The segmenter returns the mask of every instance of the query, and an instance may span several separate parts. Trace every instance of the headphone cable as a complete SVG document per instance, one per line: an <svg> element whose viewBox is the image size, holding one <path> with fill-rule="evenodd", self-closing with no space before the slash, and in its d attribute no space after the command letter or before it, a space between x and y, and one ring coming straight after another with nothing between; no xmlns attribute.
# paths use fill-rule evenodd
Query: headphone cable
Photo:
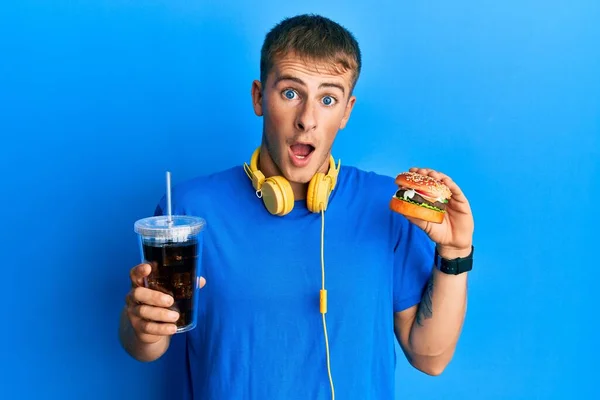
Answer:
<svg viewBox="0 0 600 400"><path fill-rule="evenodd" d="M331 372L330 359L330 354L328 337L325 314L327 313L327 291L325 288L325 278L324 255L324 228L325 224L324 215L324 211L322 208L321 211L322 222L321 229L321 258L322 280L322 288L320 292L320 310L322 317L326 349L327 366L332 396L332 400L335 400L335 394L333 381Z"/></svg>

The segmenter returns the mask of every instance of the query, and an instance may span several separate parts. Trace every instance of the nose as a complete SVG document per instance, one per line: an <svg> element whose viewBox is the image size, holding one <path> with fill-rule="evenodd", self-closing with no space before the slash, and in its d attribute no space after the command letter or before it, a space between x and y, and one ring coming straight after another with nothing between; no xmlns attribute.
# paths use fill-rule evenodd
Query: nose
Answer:
<svg viewBox="0 0 600 400"><path fill-rule="evenodd" d="M317 121L316 110L311 101L305 102L298 112L295 123L297 129L303 132L307 132L313 130L317 127Z"/></svg>

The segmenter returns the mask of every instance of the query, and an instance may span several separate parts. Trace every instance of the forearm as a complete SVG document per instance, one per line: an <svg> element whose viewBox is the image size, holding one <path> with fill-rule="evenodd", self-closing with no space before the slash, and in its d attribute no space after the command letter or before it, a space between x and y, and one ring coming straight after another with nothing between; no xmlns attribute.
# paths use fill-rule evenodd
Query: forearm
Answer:
<svg viewBox="0 0 600 400"><path fill-rule="evenodd" d="M434 268L433 272L418 308L416 316L411 328L408 340L412 353L429 357L434 357L444 355L451 356L458 340L465 316L467 297L467 273L456 275L445 274ZM439 252L442 257L449 259L468 256L470 249L460 250L451 250L439 248Z"/></svg>
<svg viewBox="0 0 600 400"><path fill-rule="evenodd" d="M411 353L422 356L433 357L445 354L452 353L460 334L465 315L467 291L467 273L456 275L447 275L435 269L425 291L411 328L408 340Z"/></svg>
<svg viewBox="0 0 600 400"><path fill-rule="evenodd" d="M161 357L165 353L169 346L170 339L167 335L154 343L149 344L141 342L135 333L128 317L126 309L124 309L121 314L119 330L119 338L122 346L132 357L139 361L146 362L153 361Z"/></svg>

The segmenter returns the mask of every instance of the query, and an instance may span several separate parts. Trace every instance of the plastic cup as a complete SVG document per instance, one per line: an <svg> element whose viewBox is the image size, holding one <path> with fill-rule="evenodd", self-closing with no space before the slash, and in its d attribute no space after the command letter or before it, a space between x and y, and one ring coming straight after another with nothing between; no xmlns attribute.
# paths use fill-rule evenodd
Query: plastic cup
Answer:
<svg viewBox="0 0 600 400"><path fill-rule="evenodd" d="M134 224L134 229L137 234L142 262L151 265L151 273L145 280L145 287L165 293L174 297L174 302L170 309L179 312L180 316L176 323L178 333L185 332L195 328L197 323L198 297L200 286L202 243L204 229L206 225L205 220L199 217L189 216L156 216L138 220Z"/></svg>

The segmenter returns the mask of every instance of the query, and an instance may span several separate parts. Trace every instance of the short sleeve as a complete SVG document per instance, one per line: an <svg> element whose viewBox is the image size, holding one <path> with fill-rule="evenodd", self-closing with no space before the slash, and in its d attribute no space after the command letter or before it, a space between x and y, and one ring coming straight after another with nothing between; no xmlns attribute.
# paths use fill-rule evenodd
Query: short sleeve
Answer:
<svg viewBox="0 0 600 400"><path fill-rule="evenodd" d="M398 240L394 249L393 296L393 309L395 313L406 309L419 303L421 299L423 292L432 273L433 262L434 258L434 244L422 229L411 223L403 217L400 217L397 224L400 228Z"/></svg>

